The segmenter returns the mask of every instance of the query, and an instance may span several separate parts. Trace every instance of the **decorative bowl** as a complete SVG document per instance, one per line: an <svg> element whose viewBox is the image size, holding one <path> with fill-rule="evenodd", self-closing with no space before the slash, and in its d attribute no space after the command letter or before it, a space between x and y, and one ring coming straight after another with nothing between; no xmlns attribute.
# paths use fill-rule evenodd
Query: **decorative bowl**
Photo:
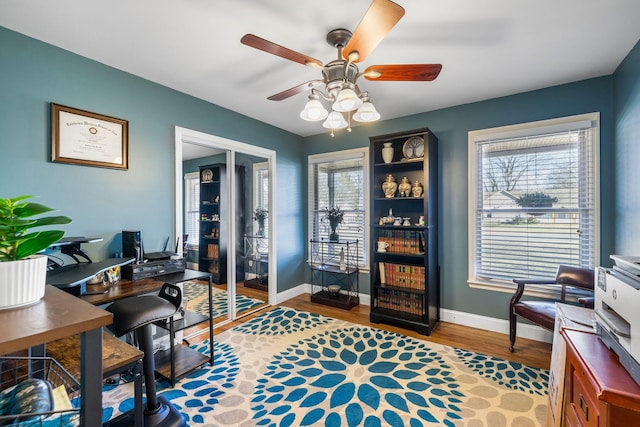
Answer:
<svg viewBox="0 0 640 427"><path fill-rule="evenodd" d="M336 284L332 284L327 286L328 293L332 296L336 296L339 295L341 288L341 286Z"/></svg>

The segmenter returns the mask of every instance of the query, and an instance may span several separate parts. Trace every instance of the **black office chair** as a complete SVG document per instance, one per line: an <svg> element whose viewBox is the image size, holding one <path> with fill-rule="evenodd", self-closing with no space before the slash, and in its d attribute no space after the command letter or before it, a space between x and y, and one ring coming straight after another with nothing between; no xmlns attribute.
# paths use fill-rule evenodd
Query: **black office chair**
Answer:
<svg viewBox="0 0 640 427"><path fill-rule="evenodd" d="M143 369L147 403L144 412L144 427L153 426L185 426L186 422L179 411L163 396L157 397L155 382L155 365L153 347L152 322L168 319L176 313L181 303L181 290L177 286L165 283L162 287L158 296L154 295L146 295L120 299L105 309L114 315L113 324L109 326L116 336L121 336L131 332L135 332L137 344L144 354L143 359Z"/></svg>
<svg viewBox="0 0 640 427"><path fill-rule="evenodd" d="M590 294L576 301L581 305L588 308L594 308L594 299L592 295L594 288L594 269L565 265L559 265L555 278L534 278L512 279L519 286L511 299L509 307L510 341L509 351L513 352L516 338L517 316L524 318L548 330L553 331L555 326L556 302L565 302L567 286L590 292ZM551 300L531 300L521 301L526 285L548 286L550 288L560 288L560 298Z"/></svg>

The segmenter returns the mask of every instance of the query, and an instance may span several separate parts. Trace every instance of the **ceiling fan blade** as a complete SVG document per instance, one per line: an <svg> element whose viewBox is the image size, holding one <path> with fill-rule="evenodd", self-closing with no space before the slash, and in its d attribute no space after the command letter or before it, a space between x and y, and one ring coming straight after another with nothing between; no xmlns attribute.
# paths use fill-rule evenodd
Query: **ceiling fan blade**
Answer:
<svg viewBox="0 0 640 427"><path fill-rule="evenodd" d="M361 62L369 55L386 35L397 23L403 16L405 12L403 8L397 4L389 0L374 0L370 6L343 50L343 55L345 59L351 58L352 62Z"/></svg>
<svg viewBox="0 0 640 427"><path fill-rule="evenodd" d="M319 80L313 80L301 84L281 92L268 97L268 100L276 101L280 101L290 97L299 93L301 93L312 88L323 81Z"/></svg>
<svg viewBox="0 0 640 427"><path fill-rule="evenodd" d="M283 58L289 60L305 65L316 67L321 69L323 65L321 61L284 47L262 38L252 34L245 34L241 39L241 43L246 45Z"/></svg>
<svg viewBox="0 0 640 427"><path fill-rule="evenodd" d="M442 64L400 64L396 65L373 65L368 67L362 74L367 80L378 81L432 81L438 76L442 68Z"/></svg>

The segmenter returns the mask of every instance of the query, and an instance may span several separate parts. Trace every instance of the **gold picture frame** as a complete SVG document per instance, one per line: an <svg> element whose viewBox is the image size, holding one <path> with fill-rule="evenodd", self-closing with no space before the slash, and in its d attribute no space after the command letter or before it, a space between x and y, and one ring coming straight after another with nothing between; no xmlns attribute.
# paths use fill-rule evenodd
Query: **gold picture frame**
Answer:
<svg viewBox="0 0 640 427"><path fill-rule="evenodd" d="M51 148L52 162L128 170L128 121L53 103L51 103L51 120L52 142Z"/></svg>

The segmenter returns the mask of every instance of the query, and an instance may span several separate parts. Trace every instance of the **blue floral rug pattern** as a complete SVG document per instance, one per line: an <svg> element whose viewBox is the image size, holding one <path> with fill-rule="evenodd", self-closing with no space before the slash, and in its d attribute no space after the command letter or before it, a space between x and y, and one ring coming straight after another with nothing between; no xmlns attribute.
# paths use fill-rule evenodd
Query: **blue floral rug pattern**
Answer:
<svg viewBox="0 0 640 427"><path fill-rule="evenodd" d="M187 300L187 305L188 309L200 313L204 315L208 315L208 302L207 285L196 282L183 282L183 292L184 296ZM212 287L212 310L214 319L221 316L226 315L228 308L228 296L227 291ZM236 302L237 312L249 310L265 303L264 301L236 293Z"/></svg>
<svg viewBox="0 0 640 427"><path fill-rule="evenodd" d="M215 336L213 367L205 366L184 378L172 389L167 387L159 393L168 396L186 417L188 425L217 426L361 426L365 427L386 426L545 426L548 372L495 358L389 332L279 306L250 321ZM208 352L208 342L193 347L204 353Z"/></svg>

